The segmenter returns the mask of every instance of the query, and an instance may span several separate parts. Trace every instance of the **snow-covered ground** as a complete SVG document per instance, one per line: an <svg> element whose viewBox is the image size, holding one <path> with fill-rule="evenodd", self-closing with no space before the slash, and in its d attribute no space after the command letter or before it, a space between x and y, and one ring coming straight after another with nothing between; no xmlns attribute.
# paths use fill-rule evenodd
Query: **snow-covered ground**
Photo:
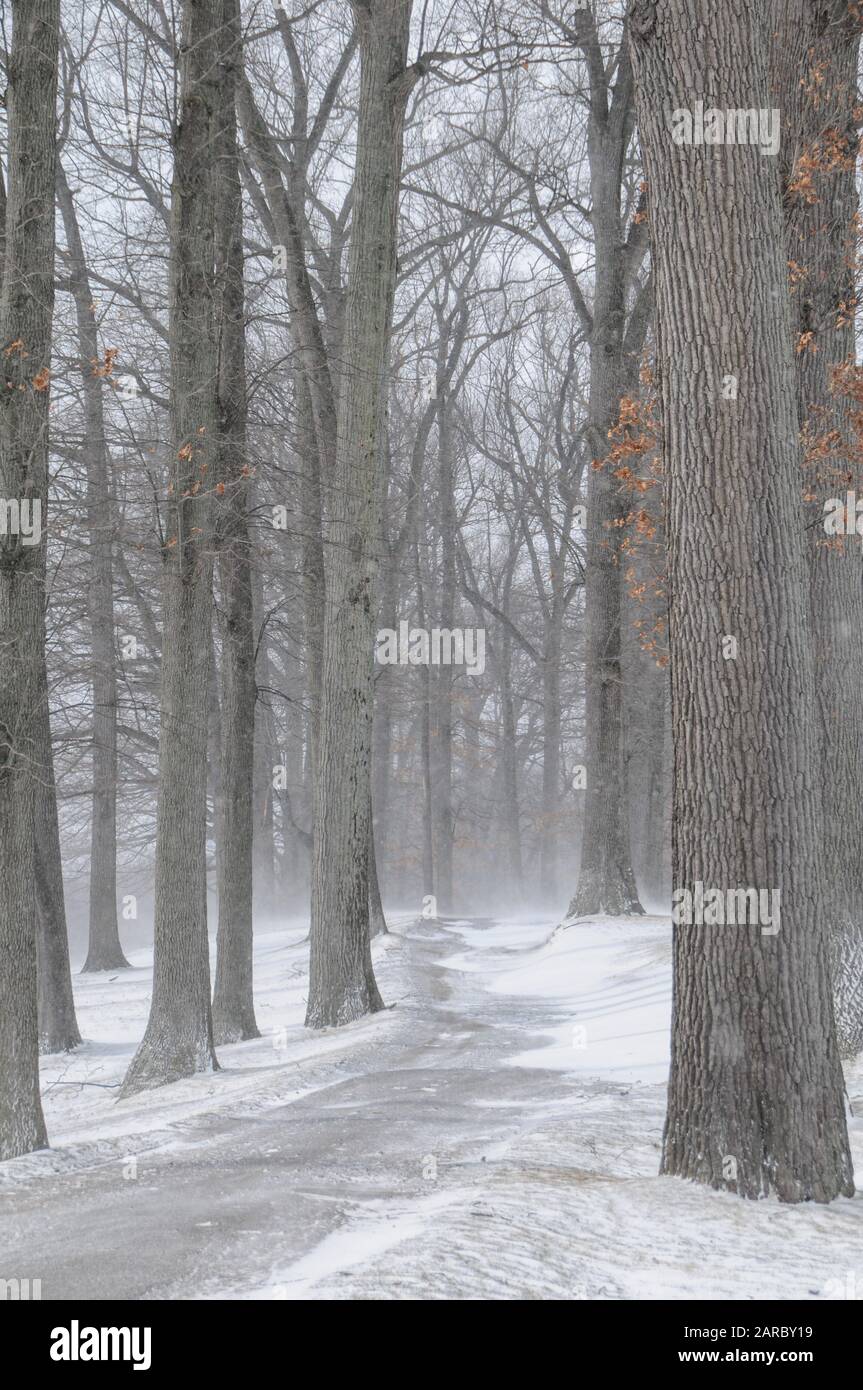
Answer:
<svg viewBox="0 0 863 1390"><path fill-rule="evenodd" d="M822 1207L749 1202L657 1175L663 1113L670 1004L670 927L663 918L586 920L555 931L553 921L417 921L406 914L392 918L393 933L374 945L377 976L391 1009L348 1028L313 1036L303 1028L308 946L301 921L257 936L256 993L261 1040L221 1049L221 1071L117 1103L117 1087L145 1025L150 985L149 952L134 954L133 969L108 977L75 977L83 1045L76 1053L43 1060L44 1105L53 1149L0 1166L0 1277L41 1278L44 1298L729 1298L863 1298L863 1196ZM863 1184L863 1122L851 1119L858 1178ZM853 1110L863 1114L863 1071L847 1077Z"/></svg>

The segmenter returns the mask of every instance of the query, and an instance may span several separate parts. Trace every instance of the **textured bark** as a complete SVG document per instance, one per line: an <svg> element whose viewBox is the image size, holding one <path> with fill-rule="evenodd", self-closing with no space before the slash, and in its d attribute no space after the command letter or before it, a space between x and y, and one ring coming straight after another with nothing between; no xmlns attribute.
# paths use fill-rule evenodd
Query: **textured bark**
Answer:
<svg viewBox="0 0 863 1390"><path fill-rule="evenodd" d="M775 1192L782 1200L828 1200L854 1191L829 984L827 936L821 891L821 811L814 757L815 688L807 618L806 566L799 503L800 460L781 207L776 170L754 145L674 145L668 114L698 99L721 109L768 107L767 44L763 20L739 0L639 0L630 11L640 135L648 180L668 494L667 515L674 776L673 884L692 893L696 882L723 890L747 887L781 891L781 929L764 936L757 925L675 927L672 1056L662 1169L752 1198ZM722 398L722 378L738 376L737 399ZM723 637L737 637L736 659L723 658Z"/></svg>
<svg viewBox="0 0 863 1390"><path fill-rule="evenodd" d="M12 37L7 69L8 183L5 229L6 251L0 307L0 497L41 502L43 531L39 545L24 545L21 537L10 532L0 539L0 913L0 1159L8 1159L48 1143L39 1094L35 860L35 738L44 655L43 586L47 497L48 413L54 271L55 122L59 20L59 0L12 0Z"/></svg>
<svg viewBox="0 0 863 1390"><path fill-rule="evenodd" d="M222 113L218 35L223 0L185 0L180 61L180 113L175 136L171 215L171 275L170 298L172 458L163 555L163 645L156 852L153 997L146 1033L126 1075L122 1095L215 1068L210 1000L206 890L207 708L212 612L213 480L216 470L218 421L216 403L218 360L215 323L214 218L218 185L215 162Z"/></svg>
<svg viewBox="0 0 863 1390"><path fill-rule="evenodd" d="M216 265L219 300L219 486L224 488L217 535L222 601L222 839L218 858L219 908L216 975L213 1002L214 1042L227 1043L259 1036L253 1000L253 779L256 691L251 552L248 518L249 467L246 434L245 308L243 269L243 213L236 133L234 56L230 47L240 42L237 0L224 0L225 25L221 37L226 50L223 65L221 139L218 166Z"/></svg>
<svg viewBox="0 0 863 1390"><path fill-rule="evenodd" d="M320 742L313 855L311 954L307 1024L315 1027L343 1024L382 1007L371 963L368 872L371 804L372 657L376 613L375 580L379 548L383 417L396 271L397 213L406 101L417 74L407 74L406 60L411 0L364 0L354 4L361 57L361 69L353 218L339 393L336 467L327 484L325 567L326 588Z"/></svg>
<svg viewBox="0 0 863 1390"><path fill-rule="evenodd" d="M89 544L89 580L88 597L91 639L93 718L93 778L88 951L83 970L87 972L128 967L119 939L116 883L117 689L114 640L113 582L113 523L102 393L104 384L93 368L100 358L94 299L72 194L63 167L57 164L57 195L66 238L69 282L75 305L84 410Z"/></svg>
<svg viewBox="0 0 863 1390"><path fill-rule="evenodd" d="M859 139L854 119L861 19L844 0L784 0L774 8L773 102L782 112L781 176L784 198L787 256L792 269L791 328L796 354L798 416L809 460L804 463L805 527L808 543L811 615L817 698L819 753L825 832L825 882L831 918L835 1009L840 1050L850 1058L863 1048L863 882L860 871L863 821L863 552L857 535L836 544L824 536L824 502L852 491L863 496L860 441L851 416L860 406L830 387L834 368L855 362L854 265L857 209L856 158Z"/></svg>

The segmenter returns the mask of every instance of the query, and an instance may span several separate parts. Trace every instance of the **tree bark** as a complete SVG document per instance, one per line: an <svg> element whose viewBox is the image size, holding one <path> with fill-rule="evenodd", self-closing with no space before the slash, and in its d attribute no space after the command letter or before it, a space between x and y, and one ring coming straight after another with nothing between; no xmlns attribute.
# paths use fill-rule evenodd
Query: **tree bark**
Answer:
<svg viewBox="0 0 863 1390"><path fill-rule="evenodd" d="M781 179L784 196L787 256L791 272L791 331L795 348L798 417L804 444L805 529L808 541L810 599L825 837L825 882L831 915L835 1010L840 1051L850 1058L863 1048L863 887L859 865L863 832L863 554L856 534L832 543L824 533L825 502L853 491L863 497L860 433L854 422L861 392L855 365L854 265L857 210L856 161L859 139L854 119L861 19L844 0L783 0L775 9L773 24L773 100L782 113Z"/></svg>
<svg viewBox="0 0 863 1390"><path fill-rule="evenodd" d="M214 218L218 188L215 165L222 111L219 34L223 0L185 0L183 11L180 69L180 113L175 134L171 216L171 275L170 298L172 460L163 552L163 646L156 860L153 997L146 1033L126 1075L122 1096L216 1067L211 1017L206 898L207 692L209 679L212 611L213 478L216 471L218 422L216 399L218 356L215 319Z"/></svg>
<svg viewBox="0 0 863 1390"><path fill-rule="evenodd" d="M59 0L12 0L12 37L7 69L8 183L5 229L6 250L0 306L0 364L0 497L40 505L41 533L38 544L28 545L10 526L0 539L0 915L0 1159L11 1158L48 1144L39 1092L36 919L34 739L37 725L44 650L43 606L48 444L49 373L54 292L54 220Z"/></svg>
<svg viewBox="0 0 863 1390"><path fill-rule="evenodd" d="M753 888L781 892L779 931L764 935L759 925L675 926L672 1055L662 1170L747 1196L826 1201L854 1191L830 994L826 927L821 890L821 811L814 760L815 689L807 617L806 569L798 490L800 461L781 205L776 172L757 146L675 144L669 113L703 98L705 108L766 108L769 96L765 21L737 0L637 0L630 12L640 134L648 183L668 497L667 519L674 775L673 882L676 890ZM739 380L735 398L726 400L721 387L729 373Z"/></svg>

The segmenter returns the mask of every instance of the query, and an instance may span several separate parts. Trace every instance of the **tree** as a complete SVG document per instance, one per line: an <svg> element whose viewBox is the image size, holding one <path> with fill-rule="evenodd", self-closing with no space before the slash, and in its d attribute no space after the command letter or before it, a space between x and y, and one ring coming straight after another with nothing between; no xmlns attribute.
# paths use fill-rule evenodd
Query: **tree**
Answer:
<svg viewBox="0 0 863 1390"><path fill-rule="evenodd" d="M648 184L666 467L674 790L672 869L676 891L768 889L781 893L779 931L755 925L675 925L672 1056L662 1170L755 1197L774 1192L785 1201L826 1200L854 1191L829 984L827 928L822 897L821 814L814 763L815 694L799 496L799 446L779 183L758 144L676 144L669 118L687 100L725 111L763 108L768 92L768 59L762 23L730 0L636 0L629 13L640 137Z"/></svg>
<svg viewBox="0 0 863 1390"><path fill-rule="evenodd" d="M354 5L361 59L361 72L353 214L338 400L336 459L332 476L326 480L325 581L326 597L321 695L321 713L313 859L311 957L307 1025L319 1027L347 1023L382 1006L371 963L368 874L371 807L372 651L376 613L375 576L379 551L383 472L382 437L396 273L397 221L405 110L420 70L406 63L412 0L358 0Z"/></svg>
<svg viewBox="0 0 863 1390"><path fill-rule="evenodd" d="M172 455L163 540L163 639L156 860L153 994L146 1032L124 1080L123 1095L215 1068L210 997L206 894L207 698L210 664L212 605L213 479L216 474L218 430L217 402L218 356L215 315L215 211L219 189L214 154L223 148L218 129L222 116L220 38L223 0L184 0L182 21L179 109L174 139L174 168L171 203L170 322Z"/></svg>
<svg viewBox="0 0 863 1390"><path fill-rule="evenodd" d="M9 135L4 267L0 307L2 390L0 397L0 493L6 514L0 545L0 917L0 1160L45 1146L47 1139L39 1092L37 997L34 742L40 703L46 696L39 680L44 661L44 564L46 537L49 383L54 295L56 118L60 0L12 0L12 36L6 97ZM41 509L37 544L28 544L20 528L9 524L9 505Z"/></svg>
<svg viewBox="0 0 863 1390"><path fill-rule="evenodd" d="M213 1009L215 1042L226 1043L259 1036L254 1010L252 965L254 728L256 699L255 642L248 505L251 472L246 445L246 398L242 189L239 177L234 89L240 34L236 0L224 0L222 115L218 172L216 272L220 295L218 485L223 501L218 531L222 602L222 842L219 848L219 920Z"/></svg>
<svg viewBox="0 0 863 1390"><path fill-rule="evenodd" d="M88 528L90 532L90 579L88 596L91 628L93 715L93 810L92 814L88 951L83 971L114 970L128 965L119 940L116 882L117 698L114 635L113 578L113 521L109 482L109 466L102 394L104 387L93 293L72 193L63 166L58 164L57 193L67 246L68 282L75 304L85 418Z"/></svg>

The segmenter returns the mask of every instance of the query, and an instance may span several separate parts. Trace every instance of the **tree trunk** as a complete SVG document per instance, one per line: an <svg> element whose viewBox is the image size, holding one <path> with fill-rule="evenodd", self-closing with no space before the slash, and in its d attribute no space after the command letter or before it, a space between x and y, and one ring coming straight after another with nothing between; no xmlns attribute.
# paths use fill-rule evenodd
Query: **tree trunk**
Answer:
<svg viewBox="0 0 863 1390"><path fill-rule="evenodd" d="M37 989L34 741L37 727L44 648L43 605L47 485L49 374L54 290L54 218L59 0L12 0L12 38L7 67L8 185L5 232L6 251L0 307L0 339L2 371L0 398L0 497L41 507L39 543L29 544L9 526L0 539L0 915L0 1161L47 1145L39 1090Z"/></svg>
<svg viewBox="0 0 863 1390"><path fill-rule="evenodd" d="M668 493L667 527L674 774L673 879L675 891L755 889L780 892L781 917L770 924L675 926L672 1055L662 1169L749 1197L776 1193L783 1201L826 1200L854 1190L829 985L827 937L821 894L821 812L813 763L815 700L799 496L800 460L781 206L775 170L757 146L675 144L669 115L685 100L723 109L765 108L769 92L763 22L733 0L637 0L630 13L640 133L648 183ZM736 396L727 400L721 387L729 373L739 379Z"/></svg>
<svg viewBox="0 0 863 1390"><path fill-rule="evenodd" d="M560 621L556 615L549 617L542 672L543 701L542 830L540 845L540 891L543 902L551 906L556 903L558 888L558 849L560 798L561 727L560 668Z"/></svg>
<svg viewBox="0 0 863 1390"><path fill-rule="evenodd" d="M584 802L584 824L578 885L567 916L641 914L632 864L624 758L623 695L621 656L621 566L619 562L620 526L630 507L608 466L589 468L587 486L585 696L586 761L587 777ZM640 342L626 342L626 280L627 250L621 224L621 177L630 128L630 100L619 95L628 89L628 76L622 71L609 109L595 99L591 105L588 145L595 258L595 287L590 340L589 423L588 438L597 465L606 457L608 432L618 419L621 398L637 383ZM624 46L620 68L628 67Z"/></svg>
<svg viewBox="0 0 863 1390"><path fill-rule="evenodd" d="M388 929L382 903L377 866L377 858L373 829L369 836L369 860L368 864L369 886L369 903L370 933L371 937L387 933ZM370 826L373 824L370 818Z"/></svg>
<svg viewBox="0 0 863 1390"><path fill-rule="evenodd" d="M863 560L857 535L831 543L824 531L825 503L852 491L863 497L860 435L853 418L862 394L855 365L854 266L857 209L856 158L859 140L854 118L861 21L844 0L784 0L776 8L773 25L773 100L782 113L781 179L784 193L787 258L792 271L791 328L796 354L798 418L804 441L805 529L808 540L810 598L825 836L825 880L831 912L835 1010L840 1051L851 1058L863 1048L863 887L859 864L863 833Z"/></svg>
<svg viewBox="0 0 863 1390"><path fill-rule="evenodd" d="M374 834L377 857L385 875L389 842L392 744L393 734L393 695L394 673L391 666L383 664L375 672L373 727L374 748L372 765ZM398 568L395 557L388 552L384 578L385 591L381 607L382 627L396 630L398 622L397 588Z"/></svg>
<svg viewBox="0 0 863 1390"><path fill-rule="evenodd" d="M433 725L434 737L432 766L433 778L432 803L434 826L435 889L439 912L453 912L453 842L454 836L453 779L453 672L451 666L442 663L436 670L431 670L430 684L434 697ZM456 572L456 541L457 521L454 491L454 467L450 404L443 389L438 418L441 557L442 561L440 614L437 623L431 624L449 632L455 620Z"/></svg>
<svg viewBox="0 0 863 1390"><path fill-rule="evenodd" d="M104 383L95 368L101 359L92 288L72 194L63 167L57 164L57 193L67 246L70 286L75 304L85 418L85 442L90 569L88 594L91 640L93 711L93 784L88 951L83 970L87 972L128 967L119 939L116 883L117 691L115 662L113 592L113 524L102 392Z"/></svg>
<svg viewBox="0 0 863 1390"><path fill-rule="evenodd" d="M206 899L207 692L209 680L212 609L213 490L218 424L216 401L218 358L215 321L214 216L218 186L215 167L222 113L219 38L223 0L185 0L180 61L180 113L175 135L171 217L171 406L173 451L163 553L163 646L156 858L153 997L146 1033L126 1075L122 1095L216 1068L211 1015Z"/></svg>
<svg viewBox="0 0 863 1390"><path fill-rule="evenodd" d="M277 763L277 751L274 744L269 694L260 693L271 689L271 677L268 632L263 626L265 619L263 574L257 565L252 575L255 634L257 653L255 673L256 689L256 705L254 731L253 802L253 901L258 919L270 920L275 912L273 770Z"/></svg>
<svg viewBox="0 0 863 1390"><path fill-rule="evenodd" d="M71 977L52 744L50 726L47 673L44 658L44 632L43 628L42 660L39 673L39 698L34 730L34 760L37 771L35 814L35 862L36 884L38 1006L40 1052L48 1053L70 1051L82 1042L76 1017Z"/></svg>
<svg viewBox="0 0 863 1390"><path fill-rule="evenodd" d="M502 813L511 890L518 904L522 903L524 896L523 867L519 808L517 727L512 681L512 640L505 626L501 636L501 656L499 676L501 707L501 742L500 755L502 767L503 795ZM512 578L510 569L505 590L503 613L508 616Z"/></svg>
<svg viewBox="0 0 863 1390"><path fill-rule="evenodd" d="M246 438L245 306L243 270L243 205L237 153L233 43L240 44L237 0L224 0L225 18L223 42L228 50L224 65L222 136L218 173L216 269L220 299L219 417L219 487L224 489L217 536L222 598L222 842L219 857L219 912L213 1014L214 1041L219 1044L259 1037L253 997L253 779L256 690L255 673L255 643L248 515L249 468Z"/></svg>
<svg viewBox="0 0 863 1390"><path fill-rule="evenodd" d="M317 782L312 895L311 957L307 1024L318 1027L343 1024L383 1007L370 961L368 874L371 799L372 657L376 613L375 578L380 537L382 429L396 271L397 218L405 107L416 75L406 72L411 0L355 0L354 9L359 35L361 70L353 217L338 409L336 467L328 483L326 581L320 751Z"/></svg>

